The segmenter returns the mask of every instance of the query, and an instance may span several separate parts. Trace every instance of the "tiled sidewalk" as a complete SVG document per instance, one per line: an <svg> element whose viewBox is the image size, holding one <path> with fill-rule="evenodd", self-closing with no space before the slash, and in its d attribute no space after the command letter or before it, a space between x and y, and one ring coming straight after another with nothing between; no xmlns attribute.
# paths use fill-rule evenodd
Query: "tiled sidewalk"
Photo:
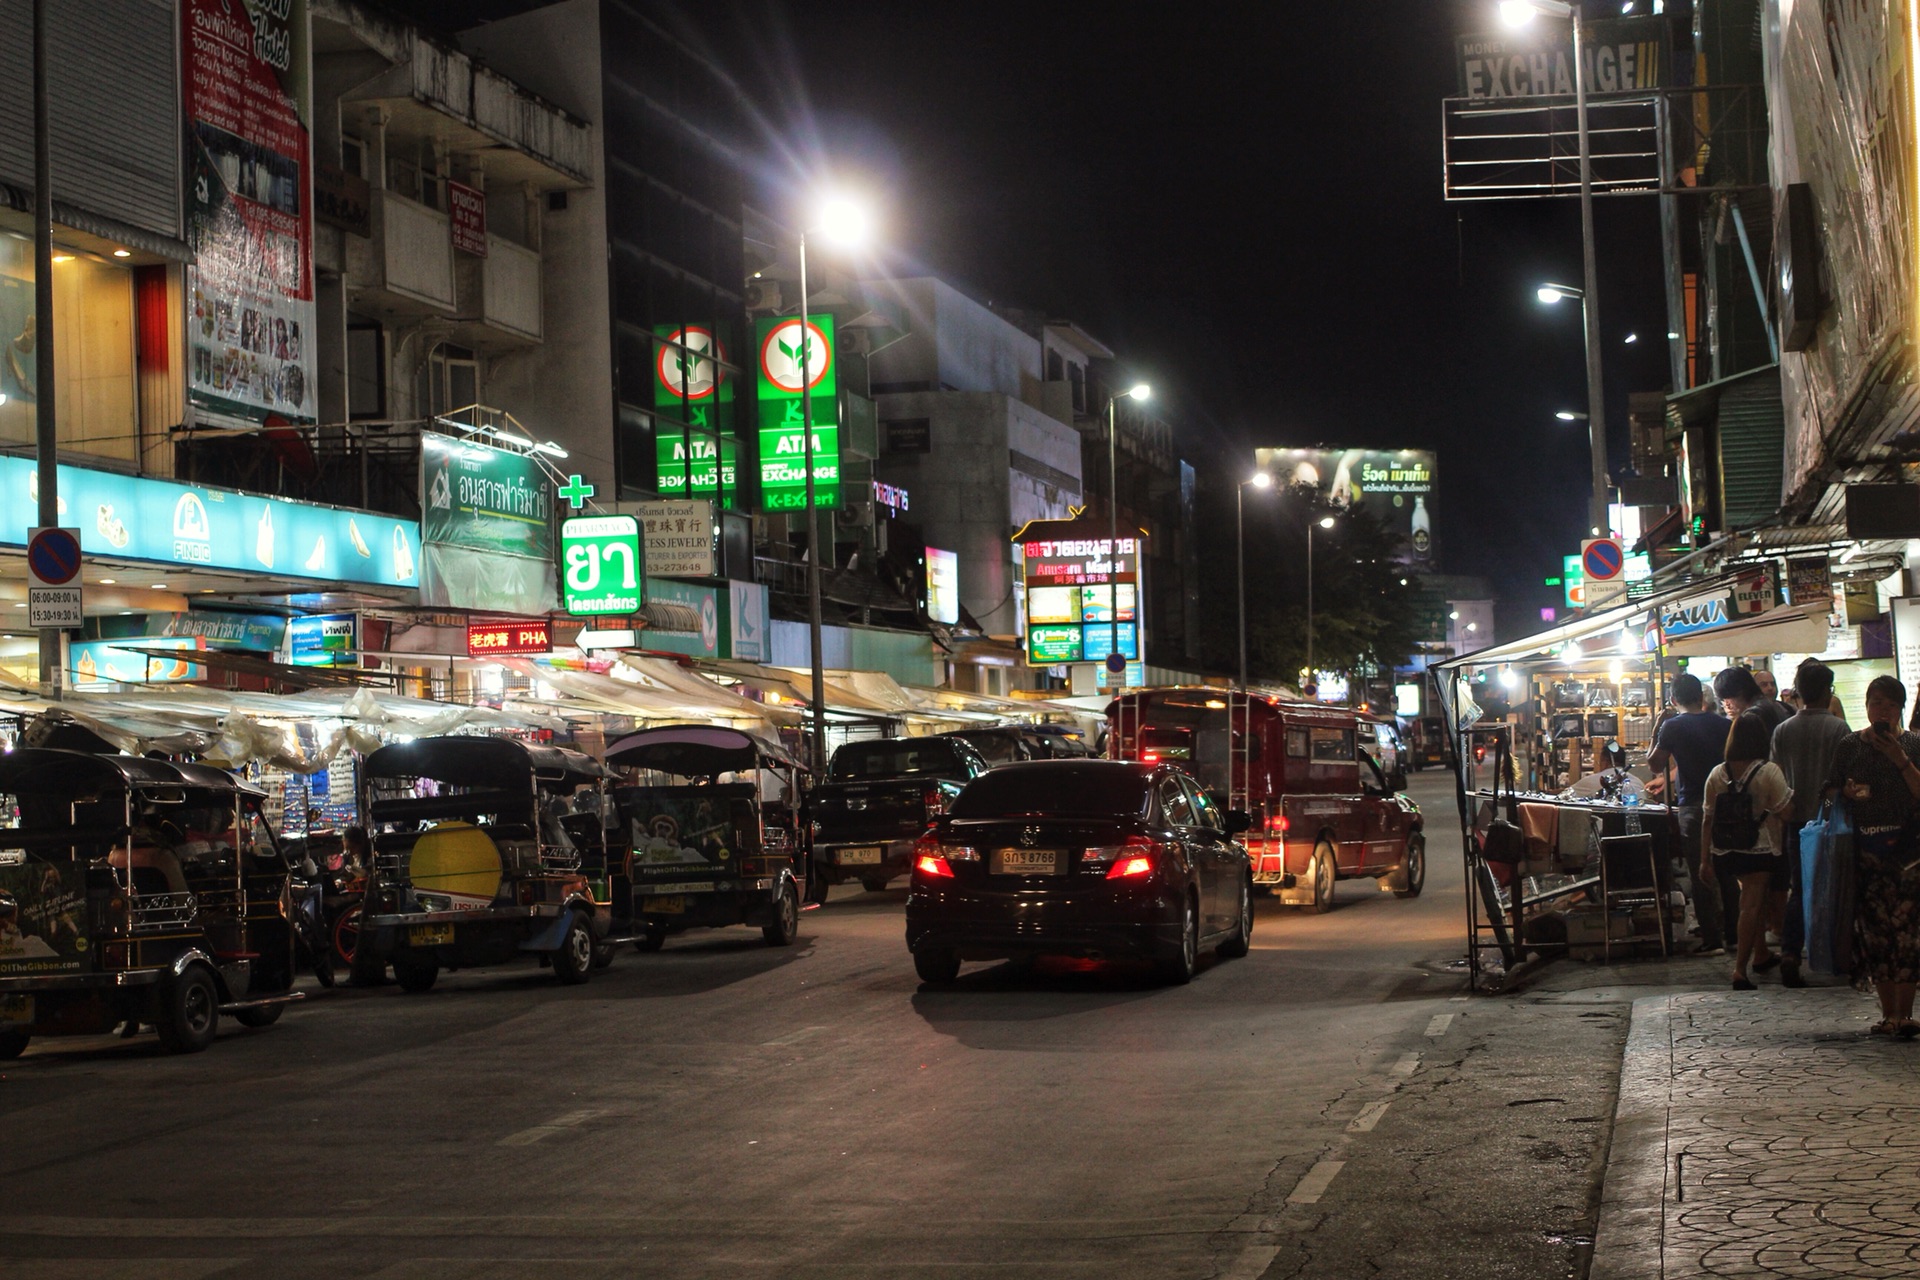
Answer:
<svg viewBox="0 0 1920 1280"><path fill-rule="evenodd" d="M1879 1016L1875 999L1844 987L1787 990L1775 987L1752 993L1697 993L1636 1000L1625 1057L1590 1280L1648 1280L1655 1277L1920 1277L1920 1043L1867 1037L1866 1030Z"/></svg>

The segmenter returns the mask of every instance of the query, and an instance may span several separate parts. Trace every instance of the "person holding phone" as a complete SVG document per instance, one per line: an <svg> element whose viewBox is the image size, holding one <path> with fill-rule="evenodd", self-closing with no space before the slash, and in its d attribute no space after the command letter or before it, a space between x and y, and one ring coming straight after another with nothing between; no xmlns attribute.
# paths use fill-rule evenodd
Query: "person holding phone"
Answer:
<svg viewBox="0 0 1920 1280"><path fill-rule="evenodd" d="M1850 809L1855 830L1856 896L1854 923L1856 969L1872 979L1884 1016L1870 1033L1912 1039L1920 1030L1912 1017L1916 983L1920 978L1920 848L1916 848L1916 816L1920 814L1920 734L1898 729L1907 699L1904 687L1894 676L1879 676L1869 684L1866 697L1867 727L1844 737L1838 746L1828 788L1842 797Z"/></svg>

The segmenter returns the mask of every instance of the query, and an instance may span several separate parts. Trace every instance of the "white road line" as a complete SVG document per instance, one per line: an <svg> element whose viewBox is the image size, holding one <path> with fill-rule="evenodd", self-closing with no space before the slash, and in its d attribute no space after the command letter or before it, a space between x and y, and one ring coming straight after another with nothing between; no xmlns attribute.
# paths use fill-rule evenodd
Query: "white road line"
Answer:
<svg viewBox="0 0 1920 1280"><path fill-rule="evenodd" d="M1346 1162L1342 1160L1322 1160L1315 1164L1300 1181L1288 1198L1288 1204L1316 1204Z"/></svg>
<svg viewBox="0 0 1920 1280"><path fill-rule="evenodd" d="M1403 1055L1390 1070L1390 1074L1401 1077L1409 1077L1417 1071L1421 1060L1421 1054L1413 1051Z"/></svg>
<svg viewBox="0 0 1920 1280"><path fill-rule="evenodd" d="M808 1026L783 1036L763 1042L761 1047L781 1047L797 1043L810 1038L828 1030L826 1026Z"/></svg>
<svg viewBox="0 0 1920 1280"><path fill-rule="evenodd" d="M1467 1002L1471 997L1464 995L1450 997L1450 1002L1455 1003L1462 1003Z"/></svg>
<svg viewBox="0 0 1920 1280"><path fill-rule="evenodd" d="M496 1145L505 1146L527 1146L536 1144L550 1137L578 1127L607 1113L603 1110L595 1109L567 1113L542 1124L508 1135L499 1140Z"/></svg>
<svg viewBox="0 0 1920 1280"><path fill-rule="evenodd" d="M1436 1038L1446 1034L1455 1015L1451 1014L1442 1014L1431 1017L1424 1034L1428 1037Z"/></svg>
<svg viewBox="0 0 1920 1280"><path fill-rule="evenodd" d="M1375 1126L1391 1104L1391 1099L1383 1099L1370 1104L1359 1113L1347 1126L1347 1132L1370 1132Z"/></svg>

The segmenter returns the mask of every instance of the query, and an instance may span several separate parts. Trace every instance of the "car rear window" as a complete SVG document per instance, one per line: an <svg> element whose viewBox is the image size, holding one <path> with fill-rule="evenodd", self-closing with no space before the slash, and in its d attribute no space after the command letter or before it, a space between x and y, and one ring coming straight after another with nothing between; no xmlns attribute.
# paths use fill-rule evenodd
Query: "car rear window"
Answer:
<svg viewBox="0 0 1920 1280"><path fill-rule="evenodd" d="M975 779L963 790L950 811L957 818L986 818L1016 815L1039 814L1079 817L1135 815L1145 812L1149 792L1146 774L1130 769L1060 765L1026 769L1012 767L996 770Z"/></svg>
<svg viewBox="0 0 1920 1280"><path fill-rule="evenodd" d="M965 774L958 754L950 743L938 739L922 738L877 741L844 745L833 756L829 778L840 781L892 777L924 773Z"/></svg>
<svg viewBox="0 0 1920 1280"><path fill-rule="evenodd" d="M1005 764L1021 759L1018 739L1014 734L992 733L961 733L954 735L970 745L991 765Z"/></svg>

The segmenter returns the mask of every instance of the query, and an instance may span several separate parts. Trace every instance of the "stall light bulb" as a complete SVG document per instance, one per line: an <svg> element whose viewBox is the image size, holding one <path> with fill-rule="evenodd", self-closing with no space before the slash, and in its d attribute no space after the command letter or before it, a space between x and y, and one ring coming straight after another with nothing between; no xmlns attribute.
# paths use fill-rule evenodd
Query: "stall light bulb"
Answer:
<svg viewBox="0 0 1920 1280"><path fill-rule="evenodd" d="M1502 686L1508 689L1516 687L1518 681L1514 672L1510 669L1502 669L1499 674L1499 681Z"/></svg>

